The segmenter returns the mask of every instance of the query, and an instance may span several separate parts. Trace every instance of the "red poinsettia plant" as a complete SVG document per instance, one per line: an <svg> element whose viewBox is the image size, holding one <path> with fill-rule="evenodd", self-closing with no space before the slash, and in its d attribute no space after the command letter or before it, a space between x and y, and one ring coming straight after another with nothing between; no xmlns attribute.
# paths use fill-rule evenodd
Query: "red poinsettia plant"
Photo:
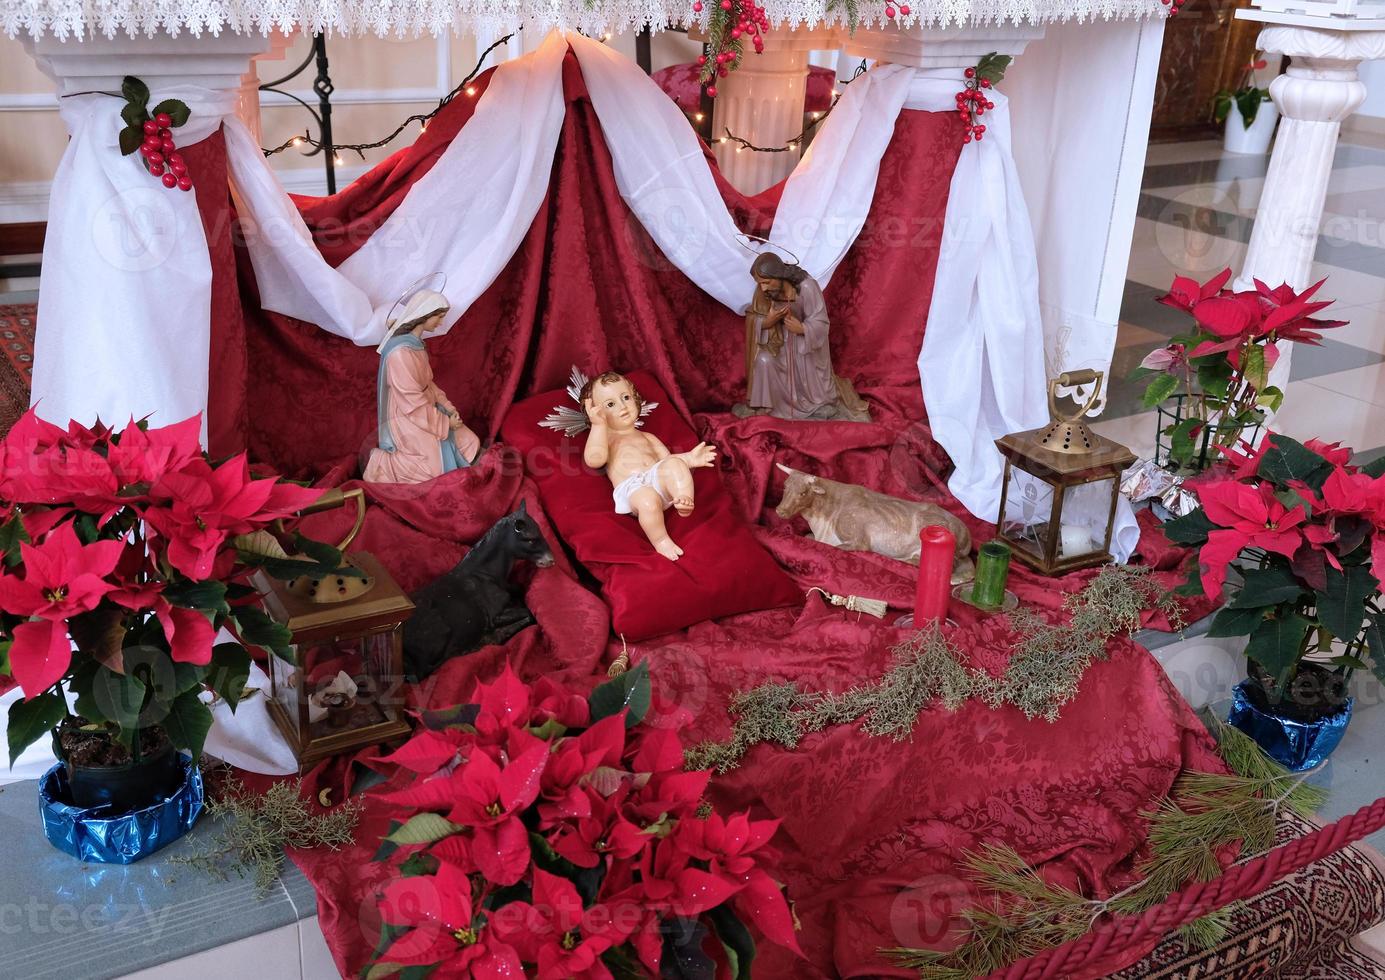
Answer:
<svg viewBox="0 0 1385 980"><path fill-rule="evenodd" d="M493 684L479 684L473 703L441 713L423 712L417 734L384 761L415 775L409 785L383 793L381 800L404 811L383 841L377 860L389 861L398 872L379 897L382 932L369 976L422 967L436 977L608 978L614 976L747 976L755 947L748 925L773 942L798 952L793 916L773 870L777 855L768 844L779 822L752 820L744 813L723 817L702 802L710 772L684 770L684 750L674 729L640 724L652 701L647 669L642 665L582 697L546 680L526 686L507 669Z"/></svg>
<svg viewBox="0 0 1385 980"><path fill-rule="evenodd" d="M1318 344L1322 336L1318 331L1343 326L1346 321L1317 319L1313 316L1332 302L1312 300L1325 279L1298 293L1286 284L1272 289L1257 279L1253 290L1234 291L1225 287L1232 274L1229 268L1202 285L1183 276L1176 276L1168 293L1157 301L1191 315L1196 327L1146 356L1132 377L1149 379L1143 395L1143 407L1153 408L1176 396L1182 403L1177 420L1162 433L1169 439L1169 460L1181 467L1191 467L1196 459L1206 457L1208 446L1227 448L1235 446L1244 433L1263 423L1267 412L1277 411L1284 397L1281 390L1267 382L1269 373L1279 359L1282 343Z"/></svg>
<svg viewBox="0 0 1385 980"><path fill-rule="evenodd" d="M7 729L11 761L41 736L63 723L78 724L87 735L106 736L138 762L142 731L158 727L175 747L199 754L212 717L199 695L207 686L235 707L249 674L250 644L291 659L288 632L261 611L256 591L246 580L257 567L280 576L337 570L342 558L335 549L297 537L289 545L312 556L293 560L267 528L318 500L322 491L251 474L245 455L214 463L200 450L200 417L162 428L132 422L121 431L72 423L64 430L28 412L7 433L0 452L0 681L21 686L25 698L11 707ZM215 643L224 627L243 642ZM75 694L76 715L70 715L64 688Z"/></svg>
<svg viewBox="0 0 1385 980"><path fill-rule="evenodd" d="M1385 578L1385 457L1367 466L1351 465L1352 450L1312 439L1305 444L1271 432L1256 450L1246 445L1223 452L1228 462L1190 484L1202 507L1163 526L1171 541L1198 548L1188 588L1228 600L1211 624L1209 636L1248 636L1247 655L1282 686L1291 680L1302 658L1311 652L1331 656L1334 665L1363 668L1362 654L1368 650L1376 673L1385 679L1385 614L1381 602L1381 583Z"/></svg>

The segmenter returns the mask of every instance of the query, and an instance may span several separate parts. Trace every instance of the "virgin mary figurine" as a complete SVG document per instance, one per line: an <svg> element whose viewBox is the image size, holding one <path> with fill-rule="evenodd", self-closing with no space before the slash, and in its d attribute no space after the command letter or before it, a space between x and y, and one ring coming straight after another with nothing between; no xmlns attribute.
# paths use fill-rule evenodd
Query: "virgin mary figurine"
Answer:
<svg viewBox="0 0 1385 980"><path fill-rule="evenodd" d="M480 452L480 439L462 420L455 406L435 383L422 337L438 328L450 307L445 295L435 290L422 288L411 295L398 317L390 320L384 341L378 349L380 360L377 378L377 410L378 448L371 451L363 476L368 482L419 483L471 464Z"/></svg>

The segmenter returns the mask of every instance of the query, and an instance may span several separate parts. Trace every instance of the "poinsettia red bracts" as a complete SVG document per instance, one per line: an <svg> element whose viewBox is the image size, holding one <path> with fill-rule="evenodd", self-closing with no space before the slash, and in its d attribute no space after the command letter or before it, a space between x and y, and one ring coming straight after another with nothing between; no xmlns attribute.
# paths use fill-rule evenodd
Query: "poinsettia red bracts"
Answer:
<svg viewBox="0 0 1385 980"><path fill-rule="evenodd" d="M435 966L432 976L493 976L512 953L538 978L608 978L616 960L631 969L636 962L655 977L669 949L680 958L702 956L699 936L742 920L771 941L797 951L793 916L772 868L777 855L770 845L778 823L707 812L703 799L710 773L683 771L683 747L674 731L637 724L652 698L644 671L611 683L630 687L611 699L596 691L589 701L547 680L531 688L507 669L495 682L478 685L471 706L451 712L424 713L425 728L381 762L417 776L408 786L381 791L380 800L401 810L398 829L387 840L402 858L401 874L381 895L381 916L389 929L404 929L378 957L385 963ZM409 912L403 900L417 893L428 899Z"/></svg>

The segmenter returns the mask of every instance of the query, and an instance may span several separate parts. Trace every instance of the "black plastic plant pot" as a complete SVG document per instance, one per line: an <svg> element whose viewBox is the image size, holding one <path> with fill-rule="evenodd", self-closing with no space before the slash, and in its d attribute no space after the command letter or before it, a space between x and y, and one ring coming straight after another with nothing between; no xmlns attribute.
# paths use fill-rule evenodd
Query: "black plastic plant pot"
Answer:
<svg viewBox="0 0 1385 980"><path fill-rule="evenodd" d="M151 806L174 792L183 781L184 773L176 750L167 742L160 751L135 763L116 765L95 765L75 764L64 756L55 732L55 749L65 768L71 799L62 802L85 809L103 807L108 815L125 813Z"/></svg>
<svg viewBox="0 0 1385 980"><path fill-rule="evenodd" d="M1253 706L1262 712L1303 724L1311 724L1339 713L1349 700L1344 670L1307 661L1301 661L1293 678L1283 691L1276 690L1274 681L1261 665L1249 660L1247 695Z"/></svg>

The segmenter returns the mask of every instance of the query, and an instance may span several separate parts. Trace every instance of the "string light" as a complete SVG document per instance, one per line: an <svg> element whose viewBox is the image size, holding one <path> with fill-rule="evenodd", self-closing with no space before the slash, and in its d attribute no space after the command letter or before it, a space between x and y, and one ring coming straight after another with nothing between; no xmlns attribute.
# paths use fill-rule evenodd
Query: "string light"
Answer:
<svg viewBox="0 0 1385 980"><path fill-rule="evenodd" d="M694 118L696 122L702 122L704 118L704 114L702 112L698 112L694 114Z"/></svg>
<svg viewBox="0 0 1385 980"><path fill-rule="evenodd" d="M482 52L471 72L452 90L441 99L436 107L427 113L410 115L391 133L382 139L370 143L325 145L307 133L293 136L278 146L261 150L267 158L292 146L298 146L307 143L316 150L325 149L333 152L334 165L341 166L343 161L337 151L354 150L364 160L366 150L385 146L399 136L411 122L420 122L420 132L426 131L427 123L455 98L460 93L464 91L468 97L474 97L478 89L471 83L481 71L486 60L493 51L517 35L518 30L499 39Z"/></svg>
<svg viewBox="0 0 1385 980"><path fill-rule="evenodd" d="M722 144L733 142L737 144L736 153L746 149L756 152L779 153L794 152L829 114L836 106L842 96L842 89L866 71L866 63L863 59L848 80L839 88L833 88L833 101L826 112L815 112L811 114L811 120L799 134L787 141L784 145L775 147L758 146L743 138L735 135L727 128L724 136L717 138L716 142Z"/></svg>

